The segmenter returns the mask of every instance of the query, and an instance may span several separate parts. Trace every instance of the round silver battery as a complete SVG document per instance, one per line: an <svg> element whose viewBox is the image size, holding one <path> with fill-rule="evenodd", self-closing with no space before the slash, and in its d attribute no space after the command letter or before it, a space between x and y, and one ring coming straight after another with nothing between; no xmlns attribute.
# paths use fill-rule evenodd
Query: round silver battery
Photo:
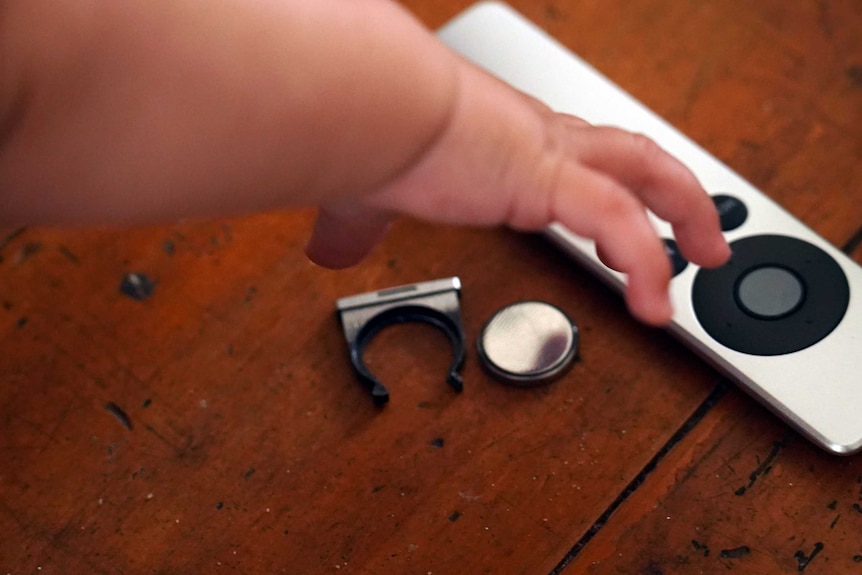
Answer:
<svg viewBox="0 0 862 575"><path fill-rule="evenodd" d="M507 306L497 311L485 324L478 339L478 351L483 364L490 373L505 382L520 386L534 386L548 382L563 373L577 356L578 346L578 329L564 312L555 306L539 301L522 301Z"/></svg>

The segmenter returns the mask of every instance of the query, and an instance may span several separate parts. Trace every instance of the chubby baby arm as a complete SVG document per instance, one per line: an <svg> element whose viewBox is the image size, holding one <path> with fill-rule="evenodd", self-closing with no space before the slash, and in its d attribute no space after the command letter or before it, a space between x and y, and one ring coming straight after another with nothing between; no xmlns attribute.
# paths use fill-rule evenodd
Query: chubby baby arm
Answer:
<svg viewBox="0 0 862 575"><path fill-rule="evenodd" d="M633 314L650 323L663 323L671 315L666 293L670 272L663 248L645 216L646 207L673 223L683 254L704 266L720 264L728 255L711 202L690 172L646 138L553 113L541 104L490 77L450 52L398 5L388 0L151 0L54 2L50 0L8 0L0 10L0 52L5 66L0 91L0 215L3 224L163 221L178 217L249 212L283 207L317 205L322 209L307 251L312 259L334 268L355 263L380 239L392 218L402 213L434 222L538 230L554 220L596 241L608 264L629 275L628 301Z"/></svg>

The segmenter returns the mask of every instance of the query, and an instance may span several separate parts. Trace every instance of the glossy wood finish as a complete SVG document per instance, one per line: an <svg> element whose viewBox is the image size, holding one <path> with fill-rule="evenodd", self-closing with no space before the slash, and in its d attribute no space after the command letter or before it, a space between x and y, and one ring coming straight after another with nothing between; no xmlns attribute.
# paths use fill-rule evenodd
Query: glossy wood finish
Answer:
<svg viewBox="0 0 862 575"><path fill-rule="evenodd" d="M538 238L500 230L448 229L403 220L366 263L342 273L315 268L301 254L313 213L304 211L134 230L1 230L0 258L0 574L5 573L666 573L841 573L862 570L862 474L858 457L839 458L819 452L662 332L633 323L616 297ZM835 243L862 257L858 244L862 222L862 46L862 10L854 0L789 6L779 0L679 2L523 2L512 4ZM367 351L368 364L393 392L391 404L378 410L353 377L333 305L337 297L456 274L463 282L461 308L470 347L461 395L443 383L450 344L427 325L403 325L384 330ZM495 309L521 299L542 299L562 307L582 328L582 358L564 378L539 390L519 390L497 384L479 368L472 345L483 323ZM403 3L433 28L466 7L469 2L409 0ZM152 297L139 302L119 293L126 273L142 273L156 282Z"/></svg>

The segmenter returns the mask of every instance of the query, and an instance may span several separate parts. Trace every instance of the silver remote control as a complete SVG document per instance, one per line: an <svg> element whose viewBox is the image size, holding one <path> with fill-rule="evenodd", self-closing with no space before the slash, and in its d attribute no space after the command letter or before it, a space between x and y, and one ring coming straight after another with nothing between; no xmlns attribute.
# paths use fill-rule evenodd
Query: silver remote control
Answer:
<svg viewBox="0 0 862 575"><path fill-rule="evenodd" d="M670 294L676 311L668 330L820 447L837 454L852 454L862 449L862 283L862 268L754 187L505 4L485 1L472 7L439 30L439 37L451 48L513 86L541 100L555 110L579 116L595 124L616 126L648 135L692 170L712 196L721 214L722 228L734 252L730 262L718 269L704 269L683 260L676 250L669 225L655 218L655 227L664 238L675 269ZM546 229L547 237L616 290L623 290L625 278L601 264L592 242L577 236L557 223Z"/></svg>

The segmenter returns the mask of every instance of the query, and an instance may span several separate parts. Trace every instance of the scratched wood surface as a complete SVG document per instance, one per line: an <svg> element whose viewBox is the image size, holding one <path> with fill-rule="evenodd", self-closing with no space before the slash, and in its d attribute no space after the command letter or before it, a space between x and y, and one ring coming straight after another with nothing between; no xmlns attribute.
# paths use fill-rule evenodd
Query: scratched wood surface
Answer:
<svg viewBox="0 0 862 575"><path fill-rule="evenodd" d="M459 230L402 221L369 260L351 271L333 272L311 266L301 254L313 213L301 211L143 229L1 230L0 259L0 573L574 573L851 572L861 570L859 458L836 458L818 452L664 334L631 322L618 299L539 239L500 230ZM862 9L853 1L786 6L780 0L679 2L528 2L513 4L833 242L852 250L862 224L862 117ZM368 350L368 364L391 389L392 403L379 411L353 378L332 304L341 296L455 274L463 281L461 308L470 345L463 394L452 393L441 379L449 360L449 342L427 326L403 325L383 331ZM471 347L485 319L502 305L530 297L556 303L578 321L583 337L582 359L565 377L544 389L525 391L501 386L482 373ZM403 2L433 28L468 6L468 1ZM154 281L152 296L139 301L122 294L118 286L130 272Z"/></svg>

